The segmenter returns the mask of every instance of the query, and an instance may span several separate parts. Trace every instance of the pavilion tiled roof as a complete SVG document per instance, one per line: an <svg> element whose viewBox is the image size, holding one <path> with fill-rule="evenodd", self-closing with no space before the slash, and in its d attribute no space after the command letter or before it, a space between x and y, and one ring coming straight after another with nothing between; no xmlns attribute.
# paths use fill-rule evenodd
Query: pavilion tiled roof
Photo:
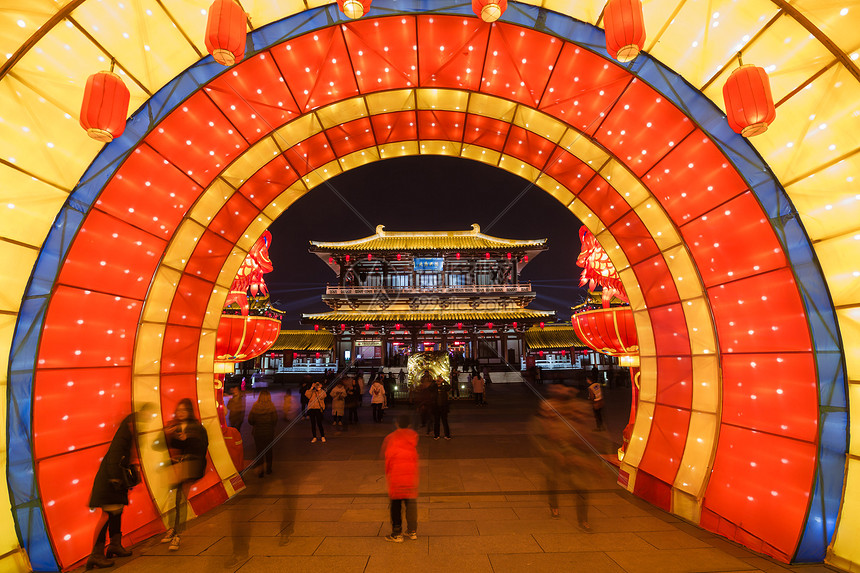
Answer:
<svg viewBox="0 0 860 573"><path fill-rule="evenodd" d="M548 325L543 328L532 328L525 332L524 337L525 341L529 348L537 349L572 348L570 347L583 348L588 348L577 336L574 329L571 325Z"/></svg>
<svg viewBox="0 0 860 573"><path fill-rule="evenodd" d="M410 311L375 312L355 311L338 311L316 314L307 314L303 315L304 320L309 321L347 323L355 323L420 322L432 322L459 321L465 322L484 321L529 320L554 320L556 312L525 309L520 308L511 310L471 311L454 310Z"/></svg>
<svg viewBox="0 0 860 573"><path fill-rule="evenodd" d="M281 330L275 342L269 350L323 351L332 348L334 344L334 337L329 331L299 330Z"/></svg>
<svg viewBox="0 0 860 573"><path fill-rule="evenodd" d="M310 241L312 251L397 251L426 250L494 250L524 248L544 250L547 239L518 240L494 237L481 232L479 225L473 224L470 231L439 231L403 232L385 231L382 225L377 226L375 235L349 241L337 242L326 242Z"/></svg>

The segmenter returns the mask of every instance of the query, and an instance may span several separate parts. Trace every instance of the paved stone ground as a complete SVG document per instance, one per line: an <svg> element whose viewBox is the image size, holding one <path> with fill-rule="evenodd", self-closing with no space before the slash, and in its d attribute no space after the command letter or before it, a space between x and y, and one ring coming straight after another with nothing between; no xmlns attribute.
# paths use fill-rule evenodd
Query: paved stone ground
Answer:
<svg viewBox="0 0 860 573"><path fill-rule="evenodd" d="M539 398L525 385L495 385L488 388L486 408L464 400L454 402L450 416L453 441L435 441L422 435L419 445L421 468L418 539L396 544L383 540L390 530L383 466L378 457L383 436L392 430L394 414L411 411L405 406L394 406L380 425L370 422L370 408L365 404L358 412L362 423L343 431L326 424L327 443L311 444L308 421L281 422L281 429L290 428L276 445L274 474L259 478L253 469L246 472L247 489L219 508L189 523L176 553L154 538L134 546L134 557L119 560L115 569L124 573L163 571L201 572L220 571L258 572L289 571L339 573L391 571L494 573L511 572L648 572L831 571L823 565L786 567L652 507L617 487L612 469L596 460L584 485L592 534L578 528L572 491L561 496L561 519L552 519L547 504L545 466L532 445L528 430ZM617 449L629 406L629 389L608 391L607 431L594 431L588 402L580 400L577 427L599 453L610 454ZM249 428L242 428L249 458L253 448ZM282 403L284 394L274 395L276 404Z"/></svg>

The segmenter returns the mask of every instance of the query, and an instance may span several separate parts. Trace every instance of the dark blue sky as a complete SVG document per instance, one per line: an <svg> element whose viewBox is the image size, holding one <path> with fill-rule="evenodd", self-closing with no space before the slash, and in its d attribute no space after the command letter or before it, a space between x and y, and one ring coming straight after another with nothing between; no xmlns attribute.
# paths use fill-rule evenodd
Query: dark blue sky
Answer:
<svg viewBox="0 0 860 573"><path fill-rule="evenodd" d="M523 271L522 280L531 281L538 296L529 308L557 311L560 318L569 319L569 307L581 303L586 291L578 286L579 268L574 264L580 248L578 233L581 223L557 201L539 188L503 170L470 160L433 156L423 156L380 161L345 173L318 187L297 201L270 227L273 237L270 253L275 268L266 278L273 304L286 312L283 321L284 328L299 328L300 314L330 310L320 300L326 284L335 282L336 276L318 257L308 252L308 240L337 241L354 239L374 234L376 225L381 224L393 231L438 230L467 230L476 222L484 233L500 237L523 239L548 238L549 249L530 262Z"/></svg>

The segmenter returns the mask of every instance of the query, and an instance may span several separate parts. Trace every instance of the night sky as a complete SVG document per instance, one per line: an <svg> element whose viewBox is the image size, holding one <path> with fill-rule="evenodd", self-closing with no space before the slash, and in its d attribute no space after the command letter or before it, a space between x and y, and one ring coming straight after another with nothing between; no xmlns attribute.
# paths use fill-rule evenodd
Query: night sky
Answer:
<svg viewBox="0 0 860 573"><path fill-rule="evenodd" d="M421 156L380 161L349 171L316 188L294 203L270 228L273 238L270 254L275 270L265 276L273 306L284 311L283 329L308 328L299 324L302 313L323 312L331 310L320 301L326 284L336 282L336 276L318 257L308 252L308 240L339 241L356 239L374 234L376 225L381 224L391 231L470 230L472 223L478 223L483 233L504 238L527 239L548 238L549 250L536 257L525 267L521 279L531 282L537 295L530 308L557 311L559 318L568 321L571 308L584 300L586 291L578 286L579 268L574 264L580 248L578 234L581 223L557 201L539 188L503 170L468 160L436 156Z"/></svg>

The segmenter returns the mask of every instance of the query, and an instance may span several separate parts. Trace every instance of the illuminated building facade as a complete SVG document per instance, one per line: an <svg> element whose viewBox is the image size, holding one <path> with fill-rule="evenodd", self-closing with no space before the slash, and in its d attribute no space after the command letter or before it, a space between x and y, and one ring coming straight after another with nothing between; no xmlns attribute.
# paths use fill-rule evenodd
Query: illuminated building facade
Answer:
<svg viewBox="0 0 860 573"><path fill-rule="evenodd" d="M418 351L446 351L452 354L456 363L499 364L505 361L517 365L523 353L523 333L530 327L555 321L555 313L526 308L535 296L530 284L519 280L522 269L541 252L547 249L546 239L526 240L503 239L484 234L476 223L469 231L393 232L378 226L374 235L346 242L311 242L311 250L337 274L337 283L326 287L323 301L332 308L331 312L303 315L303 322L335 333L337 358L347 362L356 357L359 364L371 366L405 366L408 355Z"/></svg>

